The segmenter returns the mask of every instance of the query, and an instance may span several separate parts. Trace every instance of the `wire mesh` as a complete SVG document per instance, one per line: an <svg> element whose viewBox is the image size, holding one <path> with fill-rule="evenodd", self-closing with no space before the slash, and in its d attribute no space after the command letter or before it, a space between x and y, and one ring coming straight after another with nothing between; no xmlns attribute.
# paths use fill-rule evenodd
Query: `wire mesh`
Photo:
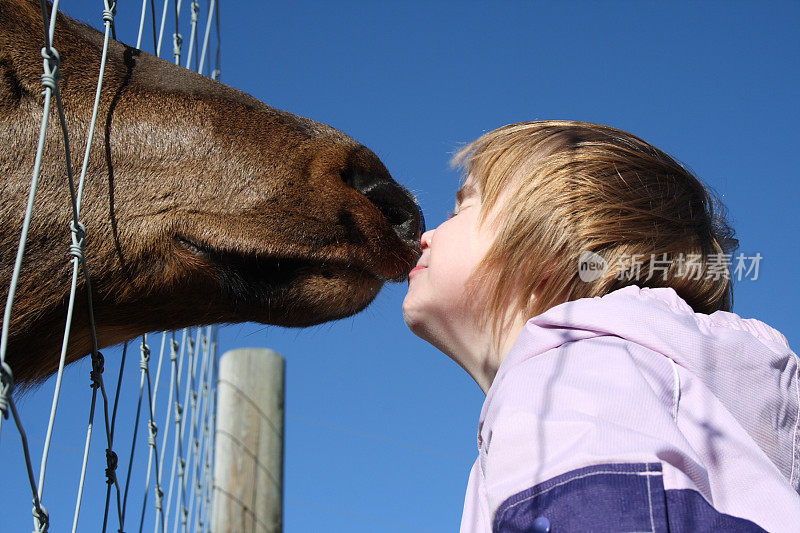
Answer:
<svg viewBox="0 0 800 533"><path fill-rule="evenodd" d="M91 296L91 281L87 265L91 252L83 253L87 229L80 220L81 205L97 119L109 43L117 37L114 22L116 2L105 0L101 11L104 29L104 43L87 143L77 187L73 179L69 137L58 84L61 59L54 42L58 0L50 7L41 0L43 38L43 112L38 145L14 269L4 312L0 345L0 422L10 415L19 434L25 468L33 502L34 532L47 532L53 520L44 505L48 459L53 444L65 369L66 354L79 275ZM92 335L89 412L72 523L72 532L83 526L96 531L96 525L81 525L81 510L86 484L97 481L88 468L97 457L92 452L92 437L99 392L105 437L105 478L106 484L102 531L110 526L121 531L134 520L126 514L129 498L138 484L143 498L137 521L141 532L150 519L156 532L169 530L169 500L165 513L163 507L163 452L171 443L179 459L176 471L179 507L173 518L172 531L188 531L195 498L197 502L197 523L202 528L209 503L210 463L213 453L213 425L214 383L212 379L216 362L216 328L211 326L181 331L182 344L175 341L175 333L163 332L155 379L150 374L150 349L147 336L143 336L140 343L139 386L133 425L129 439L116 440L129 443L123 452L115 448L120 395L124 383L128 344L122 349L112 404L104 381L105 359L99 350L90 295L87 303ZM73 270L69 303L58 370L54 378L53 398L44 436L38 479L34 474L31 450L34 443L28 437L14 397L13 369L5 362L14 299L26 246L43 156L45 139L53 102L56 109L62 136L72 212L71 228L72 242L67 246ZM204 65L212 20L218 16L218 2L209 1L202 57L197 46L197 25L201 15L199 3L195 0L191 4L191 37L186 62ZM167 419L174 418L176 427L170 443L168 430L164 434L159 455L158 426L169 428L169 424L157 419L158 395L167 338L170 342L170 394L164 412ZM154 52L159 55L170 0L163 3L160 31L156 32L155 1L149 1L153 33ZM134 457L139 439L148 446L148 464L145 477L137 483ZM175 30L173 35L175 63L179 64L182 51L180 29L181 0L173 3ZM136 46L141 45L148 8L148 0L143 0ZM191 486L187 486L186 465L183 450L188 452L189 465L193 464ZM53 490L53 498L69 497L70 490ZM217 33L217 55L214 72L217 78L219 70L219 37ZM126 466L123 484L116 472L121 463ZM69 518L60 515L57 529L63 530ZM185 369L182 354L187 350L190 354ZM181 378L184 384L184 401L180 403ZM191 422L188 434L182 421L184 417ZM146 421L140 415L145 401ZM200 421L203 421L203 437L200 441ZM201 346L201 354L195 354L196 345ZM187 507L186 496L190 488L189 503ZM198 467L202 458L203 472ZM8 483L16 482L6 477Z"/></svg>

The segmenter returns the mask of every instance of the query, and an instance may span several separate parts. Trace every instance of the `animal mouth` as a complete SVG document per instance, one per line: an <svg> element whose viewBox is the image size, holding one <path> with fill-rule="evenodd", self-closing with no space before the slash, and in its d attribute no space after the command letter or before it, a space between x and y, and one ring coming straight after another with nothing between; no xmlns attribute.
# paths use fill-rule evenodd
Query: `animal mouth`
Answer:
<svg viewBox="0 0 800 533"><path fill-rule="evenodd" d="M183 236L175 236L180 256L199 271L209 273L219 287L222 297L235 316L235 321L255 321L286 326L307 326L352 315L362 310L373 301L386 279L363 264L332 259L251 254L220 249Z"/></svg>
<svg viewBox="0 0 800 533"><path fill-rule="evenodd" d="M333 259L323 259L300 256L265 254L250 254L222 249L202 243L182 235L178 235L174 238L178 244L196 258L217 267L228 267L235 270L252 273L260 278L273 280L278 285L284 284L292 278L292 272L301 272L311 268L318 268L323 274L330 270L343 269L380 282L391 281L401 281L407 274L403 275L399 278L386 278L357 263Z"/></svg>

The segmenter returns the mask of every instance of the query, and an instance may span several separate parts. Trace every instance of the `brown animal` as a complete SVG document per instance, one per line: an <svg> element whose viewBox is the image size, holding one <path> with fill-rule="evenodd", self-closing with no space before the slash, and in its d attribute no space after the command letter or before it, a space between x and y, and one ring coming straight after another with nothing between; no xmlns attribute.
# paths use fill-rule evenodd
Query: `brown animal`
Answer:
<svg viewBox="0 0 800 533"><path fill-rule="evenodd" d="M252 321L285 326L306 326L351 315L368 305L386 280L402 280L417 258L422 216L412 196L395 182L374 153L334 128L270 107L237 90L120 43L111 44L93 153L88 171L81 218L87 229L86 249L100 347L112 345L149 331L212 323ZM56 111L52 111L41 176L21 277L14 303L7 357L18 383L41 380L57 369L72 270L69 254L71 212L63 147ZM6 300L29 186L42 110L42 22L38 1L0 0L0 172L3 185L0 200L0 295ZM59 13L54 41L62 59L60 88L64 102L76 176L80 173L102 49L102 34ZM68 354L68 363L92 351L85 284L81 279Z"/></svg>

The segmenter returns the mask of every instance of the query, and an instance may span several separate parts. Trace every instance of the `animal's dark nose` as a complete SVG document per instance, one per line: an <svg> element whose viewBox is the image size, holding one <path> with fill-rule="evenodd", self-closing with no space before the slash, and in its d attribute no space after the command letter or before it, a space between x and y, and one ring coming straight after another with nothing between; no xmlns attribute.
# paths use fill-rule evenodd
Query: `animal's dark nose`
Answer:
<svg viewBox="0 0 800 533"><path fill-rule="evenodd" d="M424 217L420 208L413 195L403 187L398 184L387 173L366 173L361 169L350 169L342 172L342 178L346 183L369 199L387 219L395 231L405 242L417 246L421 235L425 230Z"/></svg>

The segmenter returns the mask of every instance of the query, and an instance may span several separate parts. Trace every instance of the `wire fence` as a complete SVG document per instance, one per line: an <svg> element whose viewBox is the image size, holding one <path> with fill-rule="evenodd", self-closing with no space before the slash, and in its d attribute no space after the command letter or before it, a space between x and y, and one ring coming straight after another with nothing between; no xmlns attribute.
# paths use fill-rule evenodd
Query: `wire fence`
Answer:
<svg viewBox="0 0 800 533"><path fill-rule="evenodd" d="M98 400L102 411L105 452L105 498L102 531L112 527L119 531L151 529L156 532L205 531L209 520L213 485L211 478L213 456L217 329L211 326L161 333L154 373L151 340L146 336L123 347L115 388L110 392L105 383L105 358L99 349L91 297L91 284L84 247L87 229L81 221L81 204L97 120L109 43L117 37L114 22L117 2L103 1L104 43L87 142L79 178L75 184L68 133L59 86L61 58L53 41L59 0L50 6L40 0L43 34L43 114L28 200L3 317L0 357L0 432L3 419L12 418L20 439L28 481L5 478L5 483L28 483L32 495L35 532L48 532L52 519L44 502L51 498L67 498L70 492L63 487L45 492L47 467L54 436L78 282L81 276L89 298L87 304L92 340L89 408L80 471L74 496L73 533L79 528L86 484L98 481L87 478L89 463L97 458L90 454ZM72 270L71 290L52 402L37 477L34 473L34 462L28 437L14 397L13 369L6 363L7 344L15 294L20 274L40 173L48 123L53 105L56 109L64 147L64 158L72 210L71 228L72 242L68 247ZM193 59L201 74L206 64L212 27L216 20L216 51L212 78L219 79L219 9L216 0L209 0L205 10L194 0L190 4L190 39L185 54L185 68L191 68ZM155 56L160 54L170 6L175 26L173 37L173 60L179 65L184 52L181 25L182 2L165 0L158 19L154 0L143 0L136 46L140 48L149 11ZM116 442L118 411L128 355L136 345L139 352L139 387L132 434L129 443ZM142 492L136 493L134 457L139 443L146 443L148 457ZM56 530L66 530L68 517L58 517ZM200 18L205 15L202 50L199 45Z"/></svg>

